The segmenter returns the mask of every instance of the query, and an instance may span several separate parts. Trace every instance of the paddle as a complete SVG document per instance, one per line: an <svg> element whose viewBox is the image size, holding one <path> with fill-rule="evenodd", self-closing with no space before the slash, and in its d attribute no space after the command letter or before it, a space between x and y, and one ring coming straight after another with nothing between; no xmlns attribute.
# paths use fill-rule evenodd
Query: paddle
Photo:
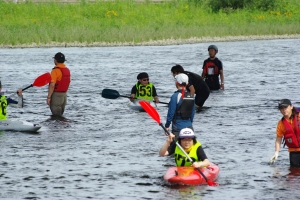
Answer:
<svg viewBox="0 0 300 200"><path fill-rule="evenodd" d="M161 126L168 135L170 134L169 132L163 125L160 121L160 117L158 113L148 102L144 101L140 101L139 103L148 114ZM215 182L213 182L207 179L207 178L199 168L196 168L197 170L203 177L206 181L209 186L218 186L219 184ZM176 144L189 160L189 161L193 163L194 162L184 150L177 141Z"/></svg>
<svg viewBox="0 0 300 200"><path fill-rule="evenodd" d="M34 82L30 85L22 89L22 91L26 90L31 87L35 86L37 87L41 87L47 84L51 81L51 76L49 72L45 73L36 78ZM12 96L13 95L15 94L12 94L10 95L9 96L4 99L6 99Z"/></svg>
<svg viewBox="0 0 300 200"><path fill-rule="evenodd" d="M102 92L102 97L105 98L112 99L116 99L120 97L130 98L132 97L128 96L120 95L118 91L110 89L103 89ZM169 104L165 102L160 102L158 103L165 104Z"/></svg>
<svg viewBox="0 0 300 200"><path fill-rule="evenodd" d="M27 90L29 88L34 86L39 87L41 87L49 83L50 83L51 79L51 76L49 72L45 73L36 78L34 82L30 85L23 89L21 90L23 91Z"/></svg>

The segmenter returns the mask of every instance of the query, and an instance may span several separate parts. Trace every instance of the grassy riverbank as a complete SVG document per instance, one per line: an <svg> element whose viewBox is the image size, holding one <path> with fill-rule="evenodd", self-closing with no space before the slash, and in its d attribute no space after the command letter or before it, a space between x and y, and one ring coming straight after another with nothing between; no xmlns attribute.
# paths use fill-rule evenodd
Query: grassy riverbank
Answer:
<svg viewBox="0 0 300 200"><path fill-rule="evenodd" d="M206 4L200 6L185 0L165 2L161 3L148 3L150 2L139 3L131 1L111 2L100 2L88 3L83 1L76 4L48 3L6 3L0 0L0 47L36 46L60 46L61 44L71 46L95 46L118 45L122 44L133 45L144 43L150 44L155 41L186 40L193 38L197 39L218 37L223 38L235 36L241 37L245 36L274 35L296 35L297 38L300 33L300 1L296 0L292 0L284 2L272 10L267 11L255 10L231 10L212 12Z"/></svg>

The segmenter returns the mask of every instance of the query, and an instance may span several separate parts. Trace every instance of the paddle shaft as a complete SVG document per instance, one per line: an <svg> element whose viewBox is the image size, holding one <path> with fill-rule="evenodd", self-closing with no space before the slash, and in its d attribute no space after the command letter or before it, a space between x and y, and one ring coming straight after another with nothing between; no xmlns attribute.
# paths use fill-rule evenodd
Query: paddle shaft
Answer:
<svg viewBox="0 0 300 200"><path fill-rule="evenodd" d="M128 98L130 99L133 97L122 95L121 96L117 90L109 89L103 89L101 95L102 93L102 97L110 99L116 99L120 97ZM164 102L157 102L163 104L167 104L168 106L168 103ZM135 97L134 99L138 99L138 98ZM140 100L144 100L142 99L140 99ZM154 100L153 102L155 102Z"/></svg>
<svg viewBox="0 0 300 200"><path fill-rule="evenodd" d="M118 95L121 97L132 98L130 96ZM162 102L157 102L163 104L167 104L168 105L170 103ZM140 99L138 98L133 98L136 99ZM157 103L155 101L152 102ZM141 100L143 100L142 98Z"/></svg>
<svg viewBox="0 0 300 200"><path fill-rule="evenodd" d="M32 84L28 86L27 87L22 89L22 91L24 91L31 87L33 87L33 84ZM18 92L17 91L17 93L18 93Z"/></svg>
<svg viewBox="0 0 300 200"><path fill-rule="evenodd" d="M1 102L7 99L12 97L12 96L16 94L14 93L12 94L11 94L5 98L1 100ZM31 85L26 87L27 88L22 89L22 91L24 91L31 87L33 87L32 83ZM19 93L17 92L16 92L17 94Z"/></svg>
<svg viewBox="0 0 300 200"><path fill-rule="evenodd" d="M194 162L190 157L181 146L176 140L176 144L178 148L179 146L179 148L185 155L192 164ZM198 171L203 177L206 181L207 183L208 181L208 179L207 178L199 168L196 168ZM170 135L169 131L164 127L162 123L158 124L161 126L168 135ZM175 139L172 140L175 142Z"/></svg>
<svg viewBox="0 0 300 200"><path fill-rule="evenodd" d="M51 81L51 76L49 72L46 73L41 75L35 79L34 83L22 89L22 91L24 91L31 87L36 86L36 87L40 87L45 85ZM7 99L13 96L15 94L12 94L10 95L4 99L3 98L0 102L2 102L2 101ZM18 94L18 90L16 93Z"/></svg>

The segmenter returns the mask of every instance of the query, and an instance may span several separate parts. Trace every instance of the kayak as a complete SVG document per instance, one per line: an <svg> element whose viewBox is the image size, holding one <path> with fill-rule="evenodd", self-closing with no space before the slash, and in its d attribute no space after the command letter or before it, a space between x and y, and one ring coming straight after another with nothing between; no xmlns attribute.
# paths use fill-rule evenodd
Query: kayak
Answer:
<svg viewBox="0 0 300 200"><path fill-rule="evenodd" d="M198 171L198 170L193 167L170 167L167 171L164 176L164 181L171 184L190 185L194 185L207 184L206 180L203 177ZM200 169L207 178L207 179L211 181L215 181L218 177L220 169L217 165L216 165L212 163L206 168L202 168Z"/></svg>
<svg viewBox="0 0 300 200"><path fill-rule="evenodd" d="M31 132L37 132L41 127L40 125L31 123L26 121L20 121L4 120L0 120L0 131L14 131Z"/></svg>
<svg viewBox="0 0 300 200"><path fill-rule="evenodd" d="M145 111L141 106L139 103L139 101L145 101L147 100L134 100L133 102L129 102L128 107L134 110L140 111L142 111L140 112ZM155 103L151 101L147 101L148 102L154 107L156 107Z"/></svg>

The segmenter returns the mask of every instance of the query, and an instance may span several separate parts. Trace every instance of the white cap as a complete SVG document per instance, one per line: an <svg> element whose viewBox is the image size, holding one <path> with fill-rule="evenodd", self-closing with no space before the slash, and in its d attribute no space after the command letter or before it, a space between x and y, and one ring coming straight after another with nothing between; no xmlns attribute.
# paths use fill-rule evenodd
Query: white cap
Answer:
<svg viewBox="0 0 300 200"><path fill-rule="evenodd" d="M193 130L189 128L185 128L181 130L179 134L179 138L195 138L195 135Z"/></svg>
<svg viewBox="0 0 300 200"><path fill-rule="evenodd" d="M189 80L188 76L185 74L181 73L177 75L176 74L175 78L177 82L181 85L184 85L185 82L185 85L187 85Z"/></svg>

